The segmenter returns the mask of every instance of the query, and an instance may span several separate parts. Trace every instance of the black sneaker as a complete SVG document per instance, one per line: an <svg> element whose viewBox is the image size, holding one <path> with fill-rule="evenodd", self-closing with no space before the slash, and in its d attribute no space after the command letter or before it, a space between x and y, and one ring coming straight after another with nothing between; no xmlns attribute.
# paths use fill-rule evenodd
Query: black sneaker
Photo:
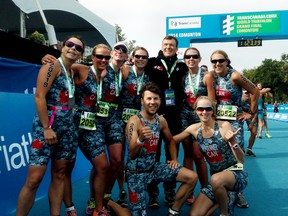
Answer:
<svg viewBox="0 0 288 216"><path fill-rule="evenodd" d="M128 206L127 195L125 191L126 190L122 190L120 194L119 195L119 199L118 197L117 203L122 207L127 208Z"/></svg>
<svg viewBox="0 0 288 216"><path fill-rule="evenodd" d="M166 191L164 201L170 206L172 206L174 204L175 200L175 192L173 191L169 192L171 191L167 192Z"/></svg>
<svg viewBox="0 0 288 216"><path fill-rule="evenodd" d="M251 151L253 150L248 150L248 148L245 155L247 156L256 157L256 155Z"/></svg>
<svg viewBox="0 0 288 216"><path fill-rule="evenodd" d="M155 197L150 197L149 200L148 207L151 209L158 209L160 206L158 200L158 198L154 196Z"/></svg>

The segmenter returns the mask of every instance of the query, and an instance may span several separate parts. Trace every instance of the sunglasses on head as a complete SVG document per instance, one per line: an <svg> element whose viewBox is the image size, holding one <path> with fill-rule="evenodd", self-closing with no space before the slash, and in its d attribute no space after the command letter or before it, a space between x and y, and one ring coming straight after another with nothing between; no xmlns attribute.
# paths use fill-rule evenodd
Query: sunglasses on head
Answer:
<svg viewBox="0 0 288 216"><path fill-rule="evenodd" d="M120 51L126 54L127 53L127 49L124 48L119 46L120 47L115 47L114 50L119 51Z"/></svg>
<svg viewBox="0 0 288 216"><path fill-rule="evenodd" d="M73 48L71 47L75 46L75 48L78 52L82 52L83 51L83 47L80 45L73 43L75 42L70 41L66 41L65 43L65 47L66 46L69 48Z"/></svg>
<svg viewBox="0 0 288 216"><path fill-rule="evenodd" d="M220 64L225 62L227 60L225 59L215 59L211 60L211 63L216 64L218 61Z"/></svg>
<svg viewBox="0 0 288 216"><path fill-rule="evenodd" d="M106 60L110 60L111 56L109 55L107 56L99 54L93 54L96 58L101 60L105 59Z"/></svg>
<svg viewBox="0 0 288 216"><path fill-rule="evenodd" d="M139 55L138 54L134 55L135 58L140 59L140 58L144 59L148 59L148 56L144 55Z"/></svg>
<svg viewBox="0 0 288 216"><path fill-rule="evenodd" d="M213 107L211 106L207 106L205 107L196 107L196 111L203 112L205 109L206 112L213 111Z"/></svg>
<svg viewBox="0 0 288 216"><path fill-rule="evenodd" d="M194 59L198 59L199 57L199 55L197 54L190 55L186 54L185 56L184 54L184 59L191 59L191 57Z"/></svg>

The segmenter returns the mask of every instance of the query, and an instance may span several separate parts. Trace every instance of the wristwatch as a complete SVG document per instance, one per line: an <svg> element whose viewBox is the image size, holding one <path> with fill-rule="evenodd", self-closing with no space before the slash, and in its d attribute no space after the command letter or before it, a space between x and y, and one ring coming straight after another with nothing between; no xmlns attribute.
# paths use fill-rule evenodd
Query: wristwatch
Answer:
<svg viewBox="0 0 288 216"><path fill-rule="evenodd" d="M235 143L232 147L234 150L239 148L239 147L238 143Z"/></svg>

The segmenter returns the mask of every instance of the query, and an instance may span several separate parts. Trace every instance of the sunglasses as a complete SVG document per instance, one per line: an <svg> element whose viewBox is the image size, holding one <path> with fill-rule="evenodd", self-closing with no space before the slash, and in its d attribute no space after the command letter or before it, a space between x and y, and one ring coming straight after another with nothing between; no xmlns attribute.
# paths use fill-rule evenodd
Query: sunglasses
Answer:
<svg viewBox="0 0 288 216"><path fill-rule="evenodd" d="M73 48L71 47L75 46L75 48L78 52L82 52L83 51L83 47L80 45L73 43L75 42L70 41L66 41L65 43L65 47L66 46L69 48Z"/></svg>
<svg viewBox="0 0 288 216"><path fill-rule="evenodd" d="M135 58L140 59L140 58L144 59L148 59L148 56L144 55L136 55L138 54L134 55Z"/></svg>
<svg viewBox="0 0 288 216"><path fill-rule="evenodd" d="M215 59L211 60L211 63L216 64L218 61L220 64L225 62L227 60L225 59Z"/></svg>
<svg viewBox="0 0 288 216"><path fill-rule="evenodd" d="M200 56L197 54L190 55L186 54L188 55L184 55L184 59L191 59L191 57L194 59L198 59Z"/></svg>
<svg viewBox="0 0 288 216"><path fill-rule="evenodd" d="M213 111L213 107L212 106L209 106L205 107L196 107L196 111L203 112L204 112L204 110L207 112Z"/></svg>
<svg viewBox="0 0 288 216"><path fill-rule="evenodd" d="M128 51L124 48L119 47L115 47L114 50L122 52L126 54L127 52Z"/></svg>
<svg viewBox="0 0 288 216"><path fill-rule="evenodd" d="M111 56L110 55L106 56L99 54L93 54L96 58L101 60L105 59L106 60L110 60Z"/></svg>

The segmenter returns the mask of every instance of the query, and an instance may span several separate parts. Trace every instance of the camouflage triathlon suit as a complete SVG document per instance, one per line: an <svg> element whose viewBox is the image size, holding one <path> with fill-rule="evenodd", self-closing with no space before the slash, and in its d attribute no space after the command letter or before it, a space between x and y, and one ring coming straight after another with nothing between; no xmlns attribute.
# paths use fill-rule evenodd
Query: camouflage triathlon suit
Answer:
<svg viewBox="0 0 288 216"><path fill-rule="evenodd" d="M76 156L77 144L74 140L75 136L74 132L73 115L73 110L68 108L68 93L66 76L64 71L61 66L61 72L60 76L56 78L53 82L49 91L46 96L47 106L49 119L54 115L54 120L52 126L51 126L57 135L58 143L54 145L49 145L45 143L44 134L44 130L38 115L35 116L33 122L32 135L33 133L33 140L30 153L29 162L30 165L40 166L44 166L48 164L50 158L54 160L74 160ZM51 110L56 106L59 108L64 108L67 110ZM55 63L51 63L51 65Z"/></svg>
<svg viewBox="0 0 288 216"><path fill-rule="evenodd" d="M79 129L74 132L78 133L78 139L79 147L87 159L91 161L95 158L101 154L105 152L105 144L101 143L96 135L95 118L95 113L96 109L95 106L97 99L97 85L95 80L96 78L94 73L89 66L88 72L88 76L86 80L82 83L76 86L75 91L76 107L75 105L76 112L74 117L74 121L77 129ZM86 117L89 116L89 118Z"/></svg>
<svg viewBox="0 0 288 216"><path fill-rule="evenodd" d="M183 106L180 112L180 114L182 130L184 130L189 126L200 121L197 115L194 110L193 106L196 100L199 96L207 96L207 89L203 82L204 72L201 68L197 76L193 76L191 81L193 82L191 84L189 80L190 72L188 71L185 76L184 79L184 92L186 97L183 103ZM198 87L198 89L194 90L198 92L194 95L192 87L196 85L198 81L199 82ZM198 80L198 76L200 76L199 81ZM194 139L193 135L191 137Z"/></svg>
<svg viewBox="0 0 288 216"><path fill-rule="evenodd" d="M225 77L221 77L216 74L217 73L214 74L215 84L216 96L217 104L224 105L232 105L237 106L237 114L241 113L243 112L242 105L242 88L240 87L234 87L231 80L232 73L234 72L234 69L229 69L229 70ZM241 120L228 120L231 124L233 126L233 130L235 131L239 128L241 128L241 130L237 133L236 138L237 141L241 148L244 149L244 138L243 121Z"/></svg>
<svg viewBox="0 0 288 216"><path fill-rule="evenodd" d="M108 110L108 116L105 117L96 115L96 135L98 138L98 146L107 145L117 144L122 142L122 131L121 114L120 112L117 112L119 99L116 95L117 91L121 91L121 79L119 79L119 74L122 71L116 73L110 65L106 69L107 71L106 76L102 80L102 93L96 103L103 102L107 103L106 108L110 109ZM97 109L99 112L99 105L97 105ZM99 90L98 93L99 95Z"/></svg>
<svg viewBox="0 0 288 216"><path fill-rule="evenodd" d="M142 75L136 75L134 71L133 72L133 67L130 67L130 70L127 78L123 82L123 83L120 100L121 100L120 106L119 108L119 112L121 112L123 123L124 121L124 132L125 130L125 126L128 120L132 115L133 114L132 112L129 116L128 113L122 111L126 108L133 109L140 111L141 109L141 100L139 92L142 85L148 82L148 77L145 73L144 71Z"/></svg>
<svg viewBox="0 0 288 216"><path fill-rule="evenodd" d="M175 180L179 171L181 167L172 170L167 163L161 162L156 162L156 154L160 131L160 124L159 119L157 115L155 115L156 123L150 123L144 119L142 115L138 114L137 116L142 120L144 120L146 126L151 126L153 133L152 138L148 141L146 141L138 157L134 159L128 158L126 165L126 173L129 191L130 209L133 216L147 216L146 207L146 192L147 186L152 180L165 181L170 181Z"/></svg>
<svg viewBox="0 0 288 216"><path fill-rule="evenodd" d="M220 132L217 121L215 121L214 133L211 138L203 138L202 128L199 129L197 137L198 142L200 147L200 151L202 152L210 166L210 172L213 174L224 170L236 164L237 162L229 145L223 138ZM237 171L232 171L235 177L235 183L233 191L238 192L242 191L247 186L248 182L248 173L243 170L235 170ZM214 202L215 198L211 184L209 184L201 189L201 192Z"/></svg>

